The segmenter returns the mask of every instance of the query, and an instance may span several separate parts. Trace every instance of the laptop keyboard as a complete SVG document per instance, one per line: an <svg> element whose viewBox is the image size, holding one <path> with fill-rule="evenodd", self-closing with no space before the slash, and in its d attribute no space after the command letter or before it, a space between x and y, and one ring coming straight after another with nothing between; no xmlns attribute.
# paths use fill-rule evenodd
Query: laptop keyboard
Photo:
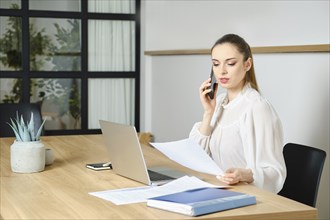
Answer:
<svg viewBox="0 0 330 220"><path fill-rule="evenodd" d="M151 181L155 181L170 180L175 179L175 178L159 173L154 171L148 170L149 177Z"/></svg>

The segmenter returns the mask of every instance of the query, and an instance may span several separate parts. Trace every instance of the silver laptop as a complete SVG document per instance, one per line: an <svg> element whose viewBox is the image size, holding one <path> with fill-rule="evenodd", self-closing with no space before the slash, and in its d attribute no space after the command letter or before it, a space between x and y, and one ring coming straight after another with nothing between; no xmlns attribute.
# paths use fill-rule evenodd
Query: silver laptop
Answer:
<svg viewBox="0 0 330 220"><path fill-rule="evenodd" d="M134 180L148 185L160 185L180 177L187 175L185 173L175 170L169 168L161 167L156 167L147 169L143 154L137 134L136 130L134 126L120 124L106 121L100 120L100 124L103 135L104 140L108 151L112 167L115 173L120 175Z"/></svg>

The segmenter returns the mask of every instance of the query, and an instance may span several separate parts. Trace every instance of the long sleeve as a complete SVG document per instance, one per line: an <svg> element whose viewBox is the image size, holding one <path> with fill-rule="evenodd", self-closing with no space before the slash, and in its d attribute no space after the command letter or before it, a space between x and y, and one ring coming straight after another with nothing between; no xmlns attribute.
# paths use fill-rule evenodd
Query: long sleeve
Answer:
<svg viewBox="0 0 330 220"><path fill-rule="evenodd" d="M205 151L210 155L211 154L210 151L209 146L212 135L208 136L201 134L199 130L200 127L202 122L196 122L190 131L189 138L193 140L201 146L202 146ZM212 118L210 126L211 126L212 134L218 119L221 113L221 106L225 97L225 94L220 94L217 98L217 104L215 112Z"/></svg>
<svg viewBox="0 0 330 220"><path fill-rule="evenodd" d="M193 140L201 146L202 146L205 151L210 155L209 146L208 148L209 144L210 136L206 136L200 133L199 128L201 124L201 122L196 122L198 123L195 123L189 135L189 138Z"/></svg>
<svg viewBox="0 0 330 220"><path fill-rule="evenodd" d="M286 169L283 154L283 136L281 123L276 113L270 104L265 99L261 98L251 106L250 112L249 110L241 122L240 130L247 166L249 168L253 171L254 184L259 187L270 191L276 193L280 191L284 183L286 176Z"/></svg>

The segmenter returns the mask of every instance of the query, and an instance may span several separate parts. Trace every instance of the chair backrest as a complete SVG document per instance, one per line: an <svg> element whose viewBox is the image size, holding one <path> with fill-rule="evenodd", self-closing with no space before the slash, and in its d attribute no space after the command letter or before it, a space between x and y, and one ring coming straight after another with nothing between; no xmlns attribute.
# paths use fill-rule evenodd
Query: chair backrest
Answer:
<svg viewBox="0 0 330 220"><path fill-rule="evenodd" d="M16 119L16 112L18 112L19 118L22 114L23 115L24 121L30 121L31 116L31 112L33 112L35 130L39 128L42 123L42 119L40 105L35 103L0 103L0 137L15 137L14 133L10 127L7 123L10 122L10 118L14 119L15 117Z"/></svg>
<svg viewBox="0 0 330 220"><path fill-rule="evenodd" d="M289 143L284 146L283 152L287 170L287 177L285 181L284 185L282 189L278 194L283 196L308 205L315 207L317 199L319 184L326 156L326 152L322 150L315 148L298 144Z"/></svg>

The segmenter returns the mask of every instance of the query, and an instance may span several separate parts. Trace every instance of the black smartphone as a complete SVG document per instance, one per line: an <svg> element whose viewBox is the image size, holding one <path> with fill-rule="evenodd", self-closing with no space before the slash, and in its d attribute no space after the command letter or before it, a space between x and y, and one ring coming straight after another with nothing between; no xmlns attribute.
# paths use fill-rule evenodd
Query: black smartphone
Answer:
<svg viewBox="0 0 330 220"><path fill-rule="evenodd" d="M211 68L211 72L210 76L211 80L211 86L209 87L211 90L212 91L208 93L208 96L211 98L209 99L213 99L215 95L215 90L217 85L216 83L216 79L214 75L213 68Z"/></svg>
<svg viewBox="0 0 330 220"><path fill-rule="evenodd" d="M86 167L93 170L107 170L112 169L112 167L111 163L94 163L90 164L86 164Z"/></svg>

